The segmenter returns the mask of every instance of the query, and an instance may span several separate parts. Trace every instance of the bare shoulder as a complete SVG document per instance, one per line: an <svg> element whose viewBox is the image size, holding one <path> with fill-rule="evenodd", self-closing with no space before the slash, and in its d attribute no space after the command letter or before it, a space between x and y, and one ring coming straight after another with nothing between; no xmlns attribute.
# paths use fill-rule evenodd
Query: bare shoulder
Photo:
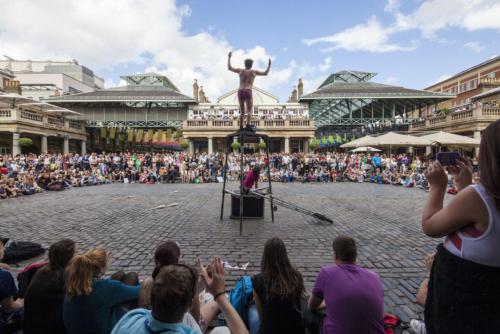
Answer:
<svg viewBox="0 0 500 334"><path fill-rule="evenodd" d="M477 191L473 187L469 186L458 193L449 205L467 214L473 213L476 218L475 221L479 226L487 226L489 218L489 212L485 202L483 200Z"/></svg>

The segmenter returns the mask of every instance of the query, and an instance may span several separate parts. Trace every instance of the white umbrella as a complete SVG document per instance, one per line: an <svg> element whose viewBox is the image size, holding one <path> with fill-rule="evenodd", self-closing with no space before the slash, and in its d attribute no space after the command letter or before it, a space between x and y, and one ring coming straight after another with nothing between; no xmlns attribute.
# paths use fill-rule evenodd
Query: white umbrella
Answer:
<svg viewBox="0 0 500 334"><path fill-rule="evenodd" d="M464 146L468 147L473 146L480 146L480 139L472 138L465 136L458 135L441 131L435 133L422 136L419 138L424 138L430 140L434 144L446 146Z"/></svg>
<svg viewBox="0 0 500 334"><path fill-rule="evenodd" d="M363 147L359 147L352 150L350 151L353 152L381 152L381 150L371 147L365 146Z"/></svg>
<svg viewBox="0 0 500 334"><path fill-rule="evenodd" d="M390 132L373 138L363 143L367 146L432 146L432 141L427 139L410 135L406 135L400 134L394 132Z"/></svg>
<svg viewBox="0 0 500 334"><path fill-rule="evenodd" d="M363 143L373 138L372 136L366 136L354 140L350 142L344 144L339 147L344 148L354 148L363 146L367 146Z"/></svg>

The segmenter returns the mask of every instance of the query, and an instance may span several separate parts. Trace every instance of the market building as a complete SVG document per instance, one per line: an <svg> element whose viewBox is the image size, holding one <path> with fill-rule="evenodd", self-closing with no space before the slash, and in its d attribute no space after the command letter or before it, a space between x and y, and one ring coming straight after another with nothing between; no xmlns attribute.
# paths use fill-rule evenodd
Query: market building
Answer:
<svg viewBox="0 0 500 334"><path fill-rule="evenodd" d="M189 105L198 103L195 99L181 93L177 87L166 76L153 73L129 75L120 77L126 82L125 86L98 90L91 92L58 96L43 100L80 113L75 119L85 121L89 138L89 144L92 149L106 150L127 149L139 149L145 144L149 149L150 144L172 142L178 135L183 121L187 119Z"/></svg>
<svg viewBox="0 0 500 334"><path fill-rule="evenodd" d="M498 56L460 72L425 89L429 91L442 93L455 94L454 98L429 107L421 113L419 119L410 123L409 132L434 131L444 131L476 138L480 138L482 131L490 124L500 118L500 56Z"/></svg>
<svg viewBox="0 0 500 334"><path fill-rule="evenodd" d="M309 119L308 105L297 102L293 102L294 98L285 103L280 103L277 97L255 86L252 92L254 107L251 123L261 132L266 133L270 138L270 152L307 152L310 139L314 138L315 132L314 122ZM206 151L210 153L224 151L226 136L238 130L239 126L239 106L236 88L218 98L216 103L210 103L204 96L202 87L198 88L196 80L193 86L193 95L201 100L198 104L189 106L188 117L183 123L182 129L183 137L189 141L191 152ZM247 143L244 148L248 151L258 151L257 143ZM298 94L298 90L294 90L294 94Z"/></svg>

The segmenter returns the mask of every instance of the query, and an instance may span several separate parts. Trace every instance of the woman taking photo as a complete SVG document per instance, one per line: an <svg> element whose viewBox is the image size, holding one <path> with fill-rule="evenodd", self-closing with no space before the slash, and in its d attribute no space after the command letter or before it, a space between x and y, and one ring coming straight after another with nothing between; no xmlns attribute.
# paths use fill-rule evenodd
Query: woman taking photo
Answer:
<svg viewBox="0 0 500 334"><path fill-rule="evenodd" d="M254 301L258 312L260 324L258 334L286 333L291 334L304 334L305 330L303 325L301 307L301 299L304 295L305 289L302 275L297 269L292 266L288 257L285 245L281 239L275 237L267 241L265 245L261 263L261 273L254 276L252 280Z"/></svg>
<svg viewBox="0 0 500 334"><path fill-rule="evenodd" d="M425 309L425 320L428 333L491 333L498 332L500 324L500 264L500 120L490 124L483 133L479 154L480 184L472 185L472 168L463 158L457 165L447 168L453 176L458 192L457 196L444 208L443 202L449 180L442 165L438 161L428 167L427 176L430 187L429 197L423 213L422 222L423 231L429 236L435 238L445 237L444 243L438 246L431 272Z"/></svg>
<svg viewBox="0 0 500 334"><path fill-rule="evenodd" d="M75 256L69 264L66 270L66 295L63 310L63 320L68 334L109 334L116 323L126 312L123 306L124 303L137 300L140 288L136 274L130 274L118 273L112 276L120 276L120 280L102 278L106 270L108 259L106 252L101 249L92 249L84 254Z"/></svg>

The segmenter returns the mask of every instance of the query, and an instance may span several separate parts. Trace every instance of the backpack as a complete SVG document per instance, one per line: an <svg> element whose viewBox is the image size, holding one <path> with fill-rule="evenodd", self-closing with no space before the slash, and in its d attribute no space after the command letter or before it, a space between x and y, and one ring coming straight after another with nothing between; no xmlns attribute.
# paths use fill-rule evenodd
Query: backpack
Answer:
<svg viewBox="0 0 500 334"><path fill-rule="evenodd" d="M30 259L38 256L45 253L45 249L41 245L36 243L23 241L18 241L16 242L11 242L5 250L3 261L8 264L15 264L20 262L24 260Z"/></svg>
<svg viewBox="0 0 500 334"><path fill-rule="evenodd" d="M384 313L384 330L385 334L403 334L403 329L407 326L403 326L400 318L396 315L388 313Z"/></svg>
<svg viewBox="0 0 500 334"><path fill-rule="evenodd" d="M24 298L29 285L38 270L48 264L48 262L45 261L41 262L34 263L28 266L18 273L17 277L18 285L18 293L17 297L20 298Z"/></svg>
<svg viewBox="0 0 500 334"><path fill-rule="evenodd" d="M253 287L251 277L246 275L237 280L233 288L230 293L229 300L234 309L236 310L243 321L248 328L248 307L253 295Z"/></svg>

